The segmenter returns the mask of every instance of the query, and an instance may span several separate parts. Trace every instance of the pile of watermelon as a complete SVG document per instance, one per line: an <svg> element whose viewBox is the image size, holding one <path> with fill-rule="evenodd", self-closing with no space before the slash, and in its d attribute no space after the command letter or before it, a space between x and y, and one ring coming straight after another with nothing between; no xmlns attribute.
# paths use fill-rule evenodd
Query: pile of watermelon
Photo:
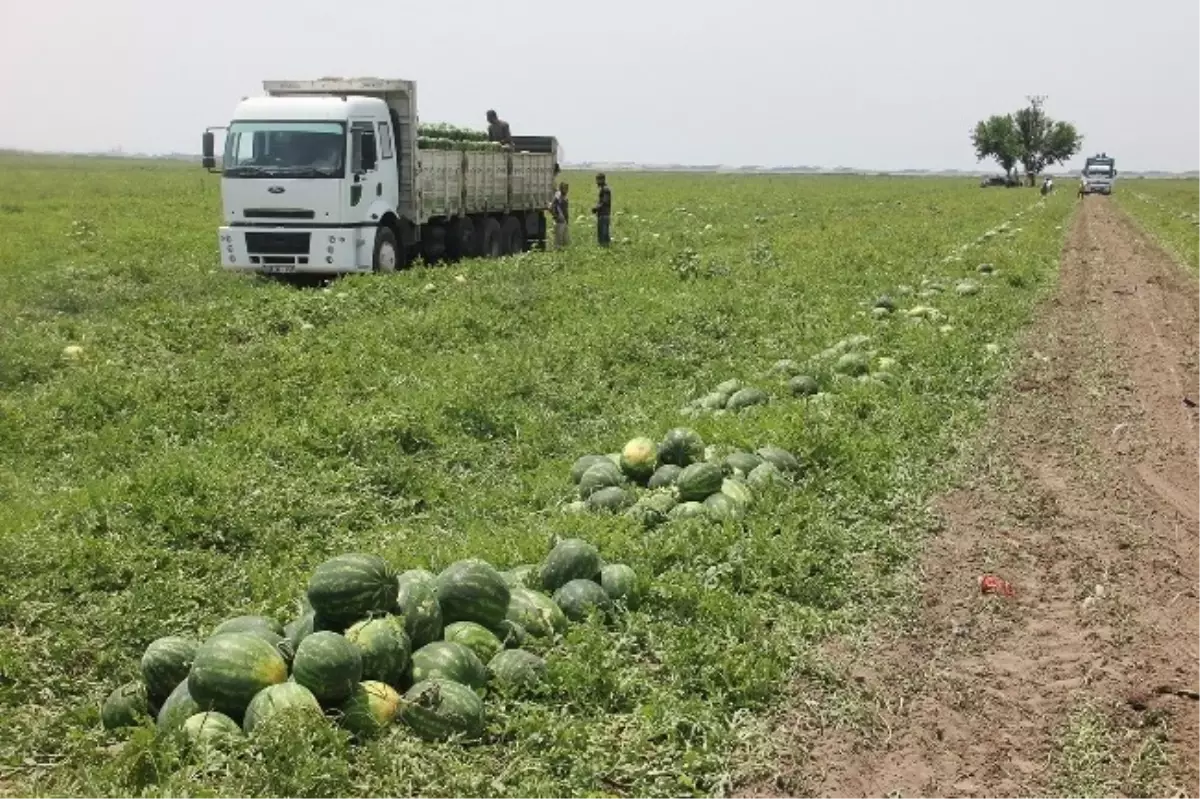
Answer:
<svg viewBox="0 0 1200 799"><path fill-rule="evenodd" d="M773 484L784 484L801 476L804 470L801 461L794 454L775 446L764 446L753 452L708 446L694 430L675 427L658 443L644 436L630 440L619 453L582 456L571 466L570 478L577 487L579 499L566 506L569 513L594 511L624 514L639 521L648 528L676 519L705 518L720 521L740 519L752 501L755 491Z"/></svg>
<svg viewBox="0 0 1200 799"><path fill-rule="evenodd" d="M704 395L691 401L681 412L687 416L695 416L705 413L712 413L718 415L725 413L738 413L757 406L769 404L770 396L761 388L747 385L736 379L730 379L721 383Z"/></svg>
<svg viewBox="0 0 1200 799"><path fill-rule="evenodd" d="M383 558L370 554L343 554L321 563L311 575L297 617L286 624L265 616L239 616L220 623L204 641L175 635L157 639L146 648L141 661L141 679L117 687L101 705L102 724L109 729L141 725L153 718L162 732L182 731L194 745L247 735L276 715L300 713L333 720L359 740L376 736L398 722L426 741L482 734L485 720L484 698L490 694L537 695L547 676L547 663L534 650L546 653L571 624L633 606L640 592L634 570L625 564L605 563L594 545L580 539L557 540L541 564L519 566L503 573L479 558L456 561L437 575L419 568L398 574Z"/></svg>

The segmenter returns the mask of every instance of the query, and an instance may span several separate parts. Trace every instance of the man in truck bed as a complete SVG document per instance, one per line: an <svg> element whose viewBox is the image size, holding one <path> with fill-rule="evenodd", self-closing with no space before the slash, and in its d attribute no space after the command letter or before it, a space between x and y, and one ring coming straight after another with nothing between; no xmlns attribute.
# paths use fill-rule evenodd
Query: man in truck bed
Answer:
<svg viewBox="0 0 1200 799"><path fill-rule="evenodd" d="M488 123L488 133L489 141L498 142L504 146L508 147L512 146L512 141L510 127L508 123L498 117L497 113L493 110L488 110L486 115Z"/></svg>

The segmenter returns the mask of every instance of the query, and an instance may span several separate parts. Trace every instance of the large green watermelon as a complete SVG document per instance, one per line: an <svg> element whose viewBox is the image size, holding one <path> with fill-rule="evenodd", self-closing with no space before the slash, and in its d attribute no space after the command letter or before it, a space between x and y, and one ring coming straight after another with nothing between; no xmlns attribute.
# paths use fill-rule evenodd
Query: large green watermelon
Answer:
<svg viewBox="0 0 1200 799"><path fill-rule="evenodd" d="M546 662L540 657L525 650L506 650L497 654L487 665L491 676L491 685L505 692L517 693L529 690L542 683L546 676Z"/></svg>
<svg viewBox="0 0 1200 799"><path fill-rule="evenodd" d="M620 467L622 472L633 481L644 484L651 477L658 465L658 447L652 440L642 437L632 439L626 443L622 450L620 458Z"/></svg>
<svg viewBox="0 0 1200 799"><path fill-rule="evenodd" d="M763 487L775 484L782 484L786 482L786 479L781 471L772 463L764 461L747 475L747 482L752 486L759 487Z"/></svg>
<svg viewBox="0 0 1200 799"><path fill-rule="evenodd" d="M315 611L310 608L306 610L298 617L284 626L284 634L290 645L293 655L304 637L314 632L316 625Z"/></svg>
<svg viewBox="0 0 1200 799"><path fill-rule="evenodd" d="M617 465L607 461L597 463L588 469L580 479L578 492L581 500L587 500L593 493L606 488L621 486L627 481Z"/></svg>
<svg viewBox="0 0 1200 799"><path fill-rule="evenodd" d="M570 476L572 483L578 485L586 471L592 466L598 463L609 463L608 458L604 455L585 455L576 460L572 466L570 472Z"/></svg>
<svg viewBox="0 0 1200 799"><path fill-rule="evenodd" d="M263 627L249 627L239 634L251 635L264 641L273 646L287 664L291 664L295 650L290 639ZM214 633L212 637L231 634L228 632L218 634Z"/></svg>
<svg viewBox="0 0 1200 799"><path fill-rule="evenodd" d="M363 662L359 649L342 635L329 631L320 631L306 637L297 651L293 665L293 679L311 691L323 707L332 707L345 700L362 678Z"/></svg>
<svg viewBox="0 0 1200 799"><path fill-rule="evenodd" d="M504 648L502 641L490 630L474 622L460 621L446 626L444 633L444 640L462 644L474 652L481 662L486 663L500 651Z"/></svg>
<svg viewBox="0 0 1200 799"><path fill-rule="evenodd" d="M738 450L727 455L724 459L724 464L732 471L739 471L744 474L748 474L762 462L762 458L755 454Z"/></svg>
<svg viewBox="0 0 1200 799"><path fill-rule="evenodd" d="M251 733L259 726L275 715L282 713L292 714L301 713L309 713L319 717L323 712L320 703L310 690L292 679L263 689L252 699L244 715L243 726L246 733Z"/></svg>
<svg viewBox="0 0 1200 799"><path fill-rule="evenodd" d="M468 686L448 680L428 680L414 684L405 695L405 702L401 711L401 718L418 736L426 740L443 740L459 734L469 737L476 736L482 732L484 721L484 707L479 695Z"/></svg>
<svg viewBox="0 0 1200 799"><path fill-rule="evenodd" d="M308 583L307 596L314 610L326 622L341 630L362 619L381 612L391 612L395 609L398 587L396 573L383 559L375 555L354 553L342 555L323 562L314 571Z"/></svg>
<svg viewBox="0 0 1200 799"><path fill-rule="evenodd" d="M505 617L510 595L510 590L504 579L494 567L481 559L465 559L452 564L439 574L437 580L437 595L444 623L449 624L458 621L473 621L487 628L495 628Z"/></svg>
<svg viewBox="0 0 1200 799"><path fill-rule="evenodd" d="M160 708L157 715L156 724L160 730L170 730L179 728L187 718L201 710L200 706L192 697L188 689L189 680L185 679L174 689Z"/></svg>
<svg viewBox="0 0 1200 799"><path fill-rule="evenodd" d="M732 520L739 519L744 515L744 507L733 500L726 494L718 492L709 496L702 504L710 517L718 521Z"/></svg>
<svg viewBox="0 0 1200 799"><path fill-rule="evenodd" d="M278 622L268 617L260 615L244 615L225 620L216 627L210 636L233 632L253 632L259 630L266 630L282 637L284 630Z"/></svg>
<svg viewBox="0 0 1200 799"><path fill-rule="evenodd" d="M634 504L635 500L633 493L621 487L614 486L598 490L590 495L586 501L587 506L592 510L614 512L618 512L627 508Z"/></svg>
<svg viewBox="0 0 1200 799"><path fill-rule="evenodd" d="M696 432L686 428L674 428L668 432L659 446L659 463L674 465L682 468L702 459L705 447L704 442Z"/></svg>
<svg viewBox="0 0 1200 799"><path fill-rule="evenodd" d="M573 579L594 579L598 576L601 565L599 553L595 547L582 539L572 538L559 541L549 553L541 571L541 586L548 591L553 591Z"/></svg>
<svg viewBox="0 0 1200 799"><path fill-rule="evenodd" d="M403 699L390 685L381 682L367 680L357 685L349 697L338 707L340 723L357 738L364 739L376 736L385 731L397 719Z"/></svg>
<svg viewBox="0 0 1200 799"><path fill-rule="evenodd" d="M693 464L685 468L676 481L676 488L680 498L683 502L702 501L711 495L720 491L725 476L721 467L711 463L704 462Z"/></svg>
<svg viewBox="0 0 1200 799"><path fill-rule="evenodd" d="M678 476L682 471L682 467L672 464L665 464L656 470L647 483L647 487L653 490L668 487L673 485Z"/></svg>
<svg viewBox="0 0 1200 799"><path fill-rule="evenodd" d="M393 685L399 685L408 667L411 654L411 644L401 619L390 614L356 623L345 632L345 638L359 649L362 659L362 674L364 680L381 682Z"/></svg>
<svg viewBox="0 0 1200 799"><path fill-rule="evenodd" d="M703 504L700 502L690 501L677 504L668 514L668 519L672 521L683 519L698 518L706 515Z"/></svg>
<svg viewBox="0 0 1200 799"><path fill-rule="evenodd" d="M518 623L506 617L496 629L492 631L505 649L520 648L526 643L528 636L526 629ZM510 598L510 608L512 603Z"/></svg>
<svg viewBox="0 0 1200 799"><path fill-rule="evenodd" d="M105 730L131 726L138 726L149 719L150 709L145 685L140 681L133 681L122 685L113 690L102 703L101 712L101 719Z"/></svg>
<svg viewBox="0 0 1200 799"><path fill-rule="evenodd" d="M193 746L210 746L228 742L242 737L242 730L235 721L225 714L215 711L204 711L192 715L185 720L182 726L183 731Z"/></svg>
<svg viewBox="0 0 1200 799"><path fill-rule="evenodd" d="M188 676L199 645L193 640L177 636L166 636L155 640L148 646L143 655L140 664L148 698L156 705L161 704L178 684Z"/></svg>
<svg viewBox="0 0 1200 799"><path fill-rule="evenodd" d="M274 646L252 633L234 632L214 636L199 646L188 679L188 692L202 710L216 710L236 719L241 719L248 704L258 692L267 686L285 681L288 676L287 664Z"/></svg>
<svg viewBox="0 0 1200 799"><path fill-rule="evenodd" d="M607 611L611 606L611 601L601 586L592 580L584 579L574 579L560 587L555 593L553 599L569 620L578 622L586 619L593 609Z"/></svg>
<svg viewBox="0 0 1200 799"><path fill-rule="evenodd" d="M810 376L806 375L799 375L788 381L788 386L793 395L798 396L812 396L818 394L820 390L817 380Z"/></svg>
<svg viewBox="0 0 1200 799"><path fill-rule="evenodd" d="M800 474L803 470L803 465L793 454L779 447L768 445L759 449L757 453L764 461L772 463L776 468L785 473Z"/></svg>
<svg viewBox="0 0 1200 799"><path fill-rule="evenodd" d="M750 505L753 500L753 495L750 490L746 481L741 478L727 478L722 485L721 493L727 496L736 503L740 505L744 508Z"/></svg>
<svg viewBox="0 0 1200 799"><path fill-rule="evenodd" d="M431 573L420 570L413 570L402 574L399 578L398 605L405 622L405 629L414 650L426 644L441 638L443 631L443 617L437 594L436 579Z"/></svg>
<svg viewBox="0 0 1200 799"><path fill-rule="evenodd" d="M531 635L538 637L550 637L565 630L567 626L567 620L562 611L548 595L527 588L514 588L511 594L507 615L508 619L520 625Z"/></svg>
<svg viewBox="0 0 1200 799"><path fill-rule="evenodd" d="M632 568L624 564L608 564L601 570L601 587L612 601L624 600L628 604L632 605L636 597L636 575Z"/></svg>
<svg viewBox="0 0 1200 799"><path fill-rule="evenodd" d="M750 406L767 404L769 401L769 397L765 392L758 388L754 387L747 387L740 390L731 395L726 405L727 410L741 410Z"/></svg>
<svg viewBox="0 0 1200 799"><path fill-rule="evenodd" d="M436 641L425 646L412 653L412 681L417 682L432 679L440 679L449 680L476 688L483 688L488 680L486 666L471 649L459 643L448 641Z"/></svg>

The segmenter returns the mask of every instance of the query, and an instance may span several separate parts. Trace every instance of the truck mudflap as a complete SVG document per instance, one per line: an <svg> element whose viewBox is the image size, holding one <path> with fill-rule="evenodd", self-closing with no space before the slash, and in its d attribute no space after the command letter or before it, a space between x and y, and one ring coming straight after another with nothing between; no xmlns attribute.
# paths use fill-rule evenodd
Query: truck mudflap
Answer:
<svg viewBox="0 0 1200 799"><path fill-rule="evenodd" d="M226 270L256 272L268 274L324 274L370 271L370 248L373 244L374 228L325 228L311 229L225 226L218 229L222 265ZM368 254L366 258L362 257L364 243ZM365 243L363 238L369 235L371 242Z"/></svg>

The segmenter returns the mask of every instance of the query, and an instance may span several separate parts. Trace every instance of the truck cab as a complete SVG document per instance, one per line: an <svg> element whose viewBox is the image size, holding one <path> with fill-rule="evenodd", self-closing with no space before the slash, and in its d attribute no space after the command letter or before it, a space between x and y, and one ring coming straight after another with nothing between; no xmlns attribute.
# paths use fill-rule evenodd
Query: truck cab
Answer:
<svg viewBox="0 0 1200 799"><path fill-rule="evenodd" d="M545 210L558 169L556 140L551 137L519 137L524 145L501 151L476 152L419 149L415 82L367 78L264 82L266 96L242 99L227 126L219 170L221 174L222 222L218 230L222 266L233 271L331 274L396 270L423 256L424 260L514 254L545 241ZM204 166L212 171L218 169L212 128L203 135Z"/></svg>
<svg viewBox="0 0 1200 799"><path fill-rule="evenodd" d="M1114 158L1108 157L1106 153L1102 153L1087 158L1081 177L1082 183L1081 189L1084 194L1099 193L1105 195L1110 195L1117 175Z"/></svg>

